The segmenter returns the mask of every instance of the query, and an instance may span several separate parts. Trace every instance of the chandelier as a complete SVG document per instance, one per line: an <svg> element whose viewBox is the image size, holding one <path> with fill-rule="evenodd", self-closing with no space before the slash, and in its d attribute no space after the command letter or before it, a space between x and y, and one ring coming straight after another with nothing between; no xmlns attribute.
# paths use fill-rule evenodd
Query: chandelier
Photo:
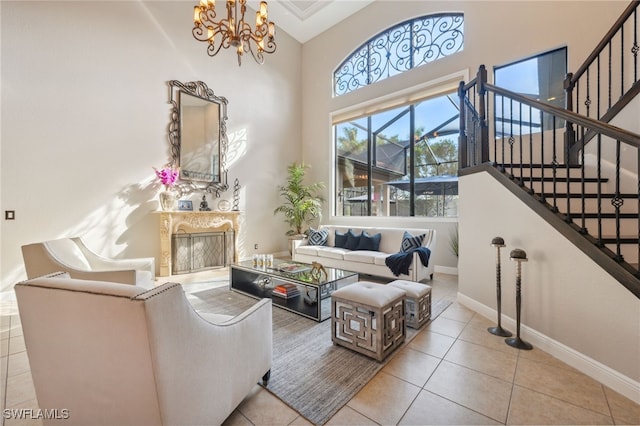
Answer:
<svg viewBox="0 0 640 426"><path fill-rule="evenodd" d="M267 19L267 1L261 1L259 9L256 13L256 22L254 30L245 20L246 0L226 0L226 17L222 17L216 21L217 16L215 0L200 0L200 4L194 7L194 27L192 31L194 38L200 41L208 42L207 54L214 57L222 47L227 48L232 47L236 48L239 67L241 63L241 56L248 51L259 64L264 63L263 53L273 53L276 49L276 44L274 40L275 24ZM238 13L238 3L240 7L240 13Z"/></svg>

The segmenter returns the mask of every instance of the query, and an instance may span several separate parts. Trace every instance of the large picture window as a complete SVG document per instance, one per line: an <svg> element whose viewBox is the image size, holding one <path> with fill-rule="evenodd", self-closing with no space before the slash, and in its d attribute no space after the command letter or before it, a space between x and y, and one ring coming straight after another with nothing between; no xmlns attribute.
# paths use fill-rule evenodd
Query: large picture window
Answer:
<svg viewBox="0 0 640 426"><path fill-rule="evenodd" d="M464 42L464 15L460 13L435 14L413 19L399 24L378 34L356 49L334 72L334 95L339 96L365 86L437 60L463 50Z"/></svg>
<svg viewBox="0 0 640 426"><path fill-rule="evenodd" d="M335 203L337 216L457 216L458 184L457 174L458 154L459 112L457 94L452 93L335 124L334 133L336 160L336 186Z"/></svg>
<svg viewBox="0 0 640 426"><path fill-rule="evenodd" d="M553 105L561 108L565 108L565 93L563 84L567 71L567 48L560 48L508 64L494 68L494 80L496 85L509 90ZM496 95L495 100L496 134L498 138L515 134L525 134L536 133L553 128L553 120L548 114L543 117L540 110L533 108L513 109L510 103L501 96ZM564 122L560 120L555 120L556 129L564 126Z"/></svg>

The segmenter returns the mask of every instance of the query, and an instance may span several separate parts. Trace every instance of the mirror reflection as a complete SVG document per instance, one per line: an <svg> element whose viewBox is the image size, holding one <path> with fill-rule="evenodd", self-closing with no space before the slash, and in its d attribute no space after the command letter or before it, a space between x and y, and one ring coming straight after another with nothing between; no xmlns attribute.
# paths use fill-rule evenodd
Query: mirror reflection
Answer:
<svg viewBox="0 0 640 426"><path fill-rule="evenodd" d="M169 138L172 152L173 164L180 167L180 179L177 188L183 195L198 190L214 193L219 197L221 192L227 190L225 158L227 146L226 127L226 98L217 96L202 81L182 83L173 79L169 82L170 90L170 102L173 106L171 121L169 125Z"/></svg>
<svg viewBox="0 0 640 426"><path fill-rule="evenodd" d="M208 182L219 182L220 178L219 168L220 126L220 108L218 104L204 100L181 91L180 96L181 139L180 162L180 178L190 180Z"/></svg>

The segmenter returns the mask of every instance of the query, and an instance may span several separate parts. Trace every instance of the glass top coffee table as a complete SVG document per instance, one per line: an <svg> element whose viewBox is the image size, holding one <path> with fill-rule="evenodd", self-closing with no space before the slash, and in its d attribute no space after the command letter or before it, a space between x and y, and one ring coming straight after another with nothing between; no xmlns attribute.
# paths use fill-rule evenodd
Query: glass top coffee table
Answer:
<svg viewBox="0 0 640 426"><path fill-rule="evenodd" d="M331 317L331 308L330 297L333 291L358 281L358 273L327 267L323 267L327 274L313 272L312 265L275 259L271 267L254 265L253 261L247 261L239 262L230 266L230 289L257 298L272 298L272 304L317 321L323 321Z"/></svg>

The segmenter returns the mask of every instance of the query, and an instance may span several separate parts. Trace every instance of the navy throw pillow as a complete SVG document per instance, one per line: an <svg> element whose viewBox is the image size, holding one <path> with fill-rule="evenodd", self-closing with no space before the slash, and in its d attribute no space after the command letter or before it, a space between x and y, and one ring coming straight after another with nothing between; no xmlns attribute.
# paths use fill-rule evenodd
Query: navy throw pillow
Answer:
<svg viewBox="0 0 640 426"><path fill-rule="evenodd" d="M346 243L347 241L347 237L346 233L342 233L337 231L335 231L335 238L334 247L341 248L345 248Z"/></svg>
<svg viewBox="0 0 640 426"><path fill-rule="evenodd" d="M418 236L414 236L405 230L403 237L401 245L400 252L407 252L411 250L422 246L423 241L427 234L422 234Z"/></svg>
<svg viewBox="0 0 640 426"><path fill-rule="evenodd" d="M310 228L308 242L309 240L309 245L320 246L326 246L328 238L328 231L325 229L315 230L312 228Z"/></svg>
<svg viewBox="0 0 640 426"><path fill-rule="evenodd" d="M379 251L379 247L381 238L381 233L376 234L371 236L365 231L363 231L360 237L359 246L358 244L357 250Z"/></svg>
<svg viewBox="0 0 640 426"><path fill-rule="evenodd" d="M351 229L349 229L346 235L347 239L346 243L344 247L345 248L351 250L356 250L358 247L360 240L360 235L356 235Z"/></svg>

